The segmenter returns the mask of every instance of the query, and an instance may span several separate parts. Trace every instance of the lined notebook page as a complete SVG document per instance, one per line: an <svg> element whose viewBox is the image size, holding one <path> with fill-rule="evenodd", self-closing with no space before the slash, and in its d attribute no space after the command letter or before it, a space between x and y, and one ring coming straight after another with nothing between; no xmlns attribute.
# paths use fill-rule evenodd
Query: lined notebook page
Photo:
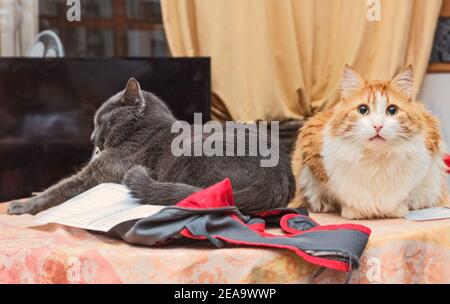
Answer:
<svg viewBox="0 0 450 304"><path fill-rule="evenodd" d="M148 205L142 205L130 196L129 191L123 184L103 183L69 200L62 204L42 212L38 214L29 227L44 225L50 223L54 223L91 230L106 232L116 225L129 220L144 218L157 213L166 206Z"/></svg>

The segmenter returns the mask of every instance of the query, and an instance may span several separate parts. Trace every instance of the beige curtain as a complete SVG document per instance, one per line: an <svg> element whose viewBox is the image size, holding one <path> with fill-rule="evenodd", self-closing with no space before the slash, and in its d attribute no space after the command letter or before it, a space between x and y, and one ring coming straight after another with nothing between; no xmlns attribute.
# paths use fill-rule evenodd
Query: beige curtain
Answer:
<svg viewBox="0 0 450 304"><path fill-rule="evenodd" d="M357 0L162 0L163 20L172 56L212 56L213 115L220 119L230 118L243 121L258 119L301 119L317 111L332 107L338 100L337 85L345 63L350 64L369 79L388 79L407 63L413 63L416 76L416 85L420 86L425 73L442 0L380 0L380 21L370 22L366 16L375 1Z"/></svg>
<svg viewBox="0 0 450 304"><path fill-rule="evenodd" d="M38 0L0 0L0 56L6 57L17 56L25 56L28 49L38 31Z"/></svg>

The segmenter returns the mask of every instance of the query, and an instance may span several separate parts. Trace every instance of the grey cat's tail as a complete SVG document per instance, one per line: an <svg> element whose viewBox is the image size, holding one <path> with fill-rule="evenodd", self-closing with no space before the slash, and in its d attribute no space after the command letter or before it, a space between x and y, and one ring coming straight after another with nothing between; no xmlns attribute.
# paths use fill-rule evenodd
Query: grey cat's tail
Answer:
<svg viewBox="0 0 450 304"><path fill-rule="evenodd" d="M274 177L270 178L265 176L261 176L262 172L258 179L253 183L247 187L234 191L233 194L237 207L244 213L260 212L283 207L286 207L292 198L295 191L295 181L288 175L280 175L274 183ZM271 181L273 186L269 187L266 181Z"/></svg>
<svg viewBox="0 0 450 304"><path fill-rule="evenodd" d="M200 191L201 188L181 183L159 182L150 177L146 168L139 166L135 166L127 172L122 182L130 189L132 196L140 200L141 204L168 205L174 205L191 194ZM242 213L256 212L268 210L280 207L285 207L291 198L293 191L289 185L280 189L274 189L265 185L253 184L248 187L235 191L233 195L237 206Z"/></svg>

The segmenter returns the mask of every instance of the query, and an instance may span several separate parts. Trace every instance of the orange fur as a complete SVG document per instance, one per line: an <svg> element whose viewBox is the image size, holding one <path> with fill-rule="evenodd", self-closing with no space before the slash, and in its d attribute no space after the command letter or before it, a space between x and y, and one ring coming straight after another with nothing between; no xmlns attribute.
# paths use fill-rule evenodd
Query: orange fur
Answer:
<svg viewBox="0 0 450 304"><path fill-rule="evenodd" d="M292 163L293 173L297 181L302 168L306 165L308 165L317 179L324 183L328 182L328 177L324 168L322 158L320 154L322 146L322 132L325 125L332 115L332 111L319 113L305 123L300 132L296 142L292 158ZM298 185L296 194L293 201L291 201L290 206L297 207L305 203L302 196L302 189Z"/></svg>

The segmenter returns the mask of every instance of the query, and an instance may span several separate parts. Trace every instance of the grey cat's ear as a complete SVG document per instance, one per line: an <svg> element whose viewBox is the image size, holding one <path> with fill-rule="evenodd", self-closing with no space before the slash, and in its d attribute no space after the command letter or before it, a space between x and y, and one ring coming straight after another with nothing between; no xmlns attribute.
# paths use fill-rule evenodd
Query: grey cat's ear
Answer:
<svg viewBox="0 0 450 304"><path fill-rule="evenodd" d="M414 86L414 82L413 69L411 64L401 70L401 72L391 80L391 84L398 92L402 94L409 99L413 99L412 98L416 91L416 89Z"/></svg>
<svg viewBox="0 0 450 304"><path fill-rule="evenodd" d="M344 99L349 97L350 96L363 86L365 82L363 78L355 71L348 65L346 64L344 67L342 78L340 83L340 87L341 95Z"/></svg>
<svg viewBox="0 0 450 304"><path fill-rule="evenodd" d="M139 102L141 102L142 98L142 95L140 86L139 82L135 79L134 78L130 78L127 83L127 85L125 89L121 98L122 103L125 105L133 105Z"/></svg>

